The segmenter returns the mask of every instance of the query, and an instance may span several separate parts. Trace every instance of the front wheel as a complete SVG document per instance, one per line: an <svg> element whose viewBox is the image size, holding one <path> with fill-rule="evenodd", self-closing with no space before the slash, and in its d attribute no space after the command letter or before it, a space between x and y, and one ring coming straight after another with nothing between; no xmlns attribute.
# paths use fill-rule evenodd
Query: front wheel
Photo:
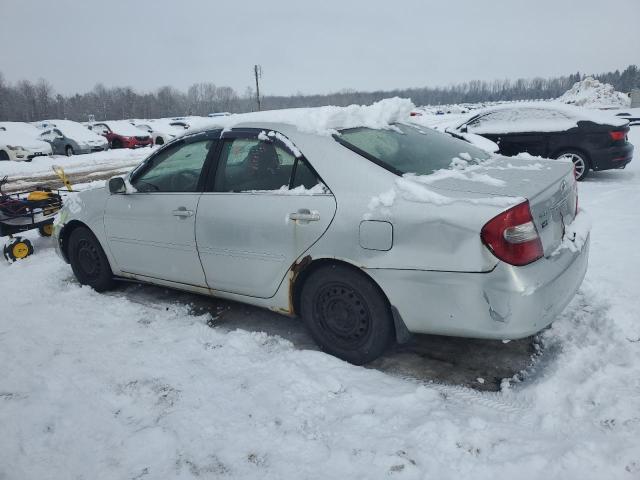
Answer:
<svg viewBox="0 0 640 480"><path fill-rule="evenodd" d="M72 269L79 283L83 285L87 285L99 292L107 290L113 287L115 283L113 279L113 275L107 258L102 248L97 239L89 229L84 227L77 227L70 235L69 240L68 255Z"/></svg>
<svg viewBox="0 0 640 480"><path fill-rule="evenodd" d="M74 152L73 147L69 146L67 146L65 150L66 156L70 157L74 155Z"/></svg>
<svg viewBox="0 0 640 480"><path fill-rule="evenodd" d="M585 155L582 153L572 151L568 151L560 154L556 159L564 159L571 160L574 165L576 180L581 181L589 175L590 167L589 162Z"/></svg>
<svg viewBox="0 0 640 480"><path fill-rule="evenodd" d="M394 338L393 321L390 309L385 297L376 285L364 274L342 265L330 265L319 269L312 273L303 286L301 297L301 315L314 339L324 351L354 364L359 365L372 361L382 355Z"/></svg>

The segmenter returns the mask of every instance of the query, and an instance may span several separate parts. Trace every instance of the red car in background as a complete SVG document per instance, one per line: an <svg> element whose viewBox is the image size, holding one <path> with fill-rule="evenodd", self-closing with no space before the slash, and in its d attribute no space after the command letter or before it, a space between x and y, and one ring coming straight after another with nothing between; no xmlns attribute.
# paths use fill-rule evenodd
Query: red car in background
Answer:
<svg viewBox="0 0 640 480"><path fill-rule="evenodd" d="M137 128L127 121L122 120L120 121L114 121L98 122L91 125L91 130L107 138L111 148L137 148L154 145L152 139L149 135L144 135L141 130Z"/></svg>

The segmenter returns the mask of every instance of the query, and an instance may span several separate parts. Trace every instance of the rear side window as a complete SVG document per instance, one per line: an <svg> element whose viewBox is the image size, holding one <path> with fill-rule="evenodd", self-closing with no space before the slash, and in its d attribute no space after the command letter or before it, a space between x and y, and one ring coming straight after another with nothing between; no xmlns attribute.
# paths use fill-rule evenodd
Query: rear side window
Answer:
<svg viewBox="0 0 640 480"><path fill-rule="evenodd" d="M342 130L339 136L334 137L338 142L374 162L399 175L410 173L421 175L428 175L437 170L449 168L454 158L470 158L474 160L483 160L489 158L489 154L475 147L468 143L429 129L421 130L405 125L397 125L392 129L381 130L362 127L358 128Z"/></svg>
<svg viewBox="0 0 640 480"><path fill-rule="evenodd" d="M244 192L288 190L290 186L294 188L301 186L309 189L320 183L318 178L304 161L295 157L291 152L275 142L253 138L234 138L225 140L222 149L214 183L214 192Z"/></svg>

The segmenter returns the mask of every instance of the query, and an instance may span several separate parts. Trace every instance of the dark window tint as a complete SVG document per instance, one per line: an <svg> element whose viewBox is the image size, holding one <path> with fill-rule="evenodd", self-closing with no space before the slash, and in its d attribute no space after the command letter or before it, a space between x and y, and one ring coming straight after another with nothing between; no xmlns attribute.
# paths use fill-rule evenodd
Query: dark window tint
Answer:
<svg viewBox="0 0 640 480"><path fill-rule="evenodd" d="M292 188L296 188L301 186L306 189L310 189L314 187L321 182L314 172L310 168L304 160L298 159L296 164L295 173L292 184Z"/></svg>
<svg viewBox="0 0 640 480"><path fill-rule="evenodd" d="M422 175L430 174L437 170L449 168L455 157L459 158L461 154L469 155L472 159L479 160L487 159L490 155L468 143L429 129L419 130L413 127L404 125L397 125L392 129L383 129L358 128L342 130L340 135L335 137L338 142L399 175L410 173Z"/></svg>

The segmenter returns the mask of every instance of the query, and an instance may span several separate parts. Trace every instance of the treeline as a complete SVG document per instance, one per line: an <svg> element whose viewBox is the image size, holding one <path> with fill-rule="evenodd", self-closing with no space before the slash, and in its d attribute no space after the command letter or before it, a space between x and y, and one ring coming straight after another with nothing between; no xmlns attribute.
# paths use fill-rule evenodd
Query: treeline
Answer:
<svg viewBox="0 0 640 480"><path fill-rule="evenodd" d="M206 115L213 112L246 112L256 109L256 102L253 90L249 88L241 95L229 86L217 86L213 83L200 83L192 85L185 93L167 85L154 92L140 93L129 87L106 88L103 84L96 85L90 92L66 96L57 93L46 80L40 79L35 82L23 79L15 84L8 84L0 71L0 121L33 121L49 118L64 118L86 122L92 115L96 120L136 118L155 118L190 115ZM429 87L367 92L347 90L325 95L266 96L262 98L262 109L268 109L330 105L369 104L384 98L396 96L410 98L417 105L431 105L508 100L523 100L557 98L584 76L579 73L559 77L510 80L474 81L438 88ZM596 79L613 85L617 91L627 92L640 87L640 72L637 66L631 65L624 70L593 75Z"/></svg>

